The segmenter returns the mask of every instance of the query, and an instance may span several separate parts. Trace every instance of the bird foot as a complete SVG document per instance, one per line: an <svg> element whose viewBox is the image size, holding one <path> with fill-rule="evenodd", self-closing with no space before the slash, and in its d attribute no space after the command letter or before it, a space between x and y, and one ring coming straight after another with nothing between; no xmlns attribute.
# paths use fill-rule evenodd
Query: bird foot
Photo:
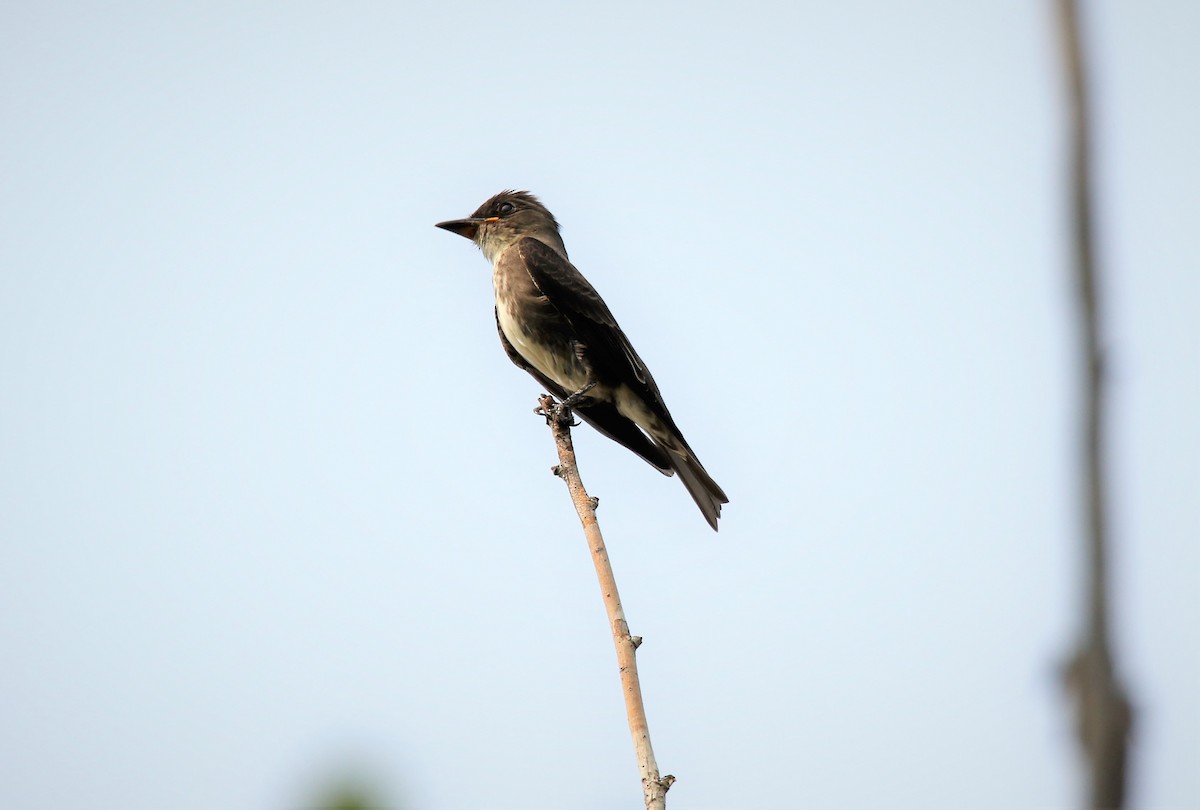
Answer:
<svg viewBox="0 0 1200 810"><path fill-rule="evenodd" d="M597 385L596 381L589 382L577 391L570 395L560 403L560 406L568 409L573 408L587 400L586 393Z"/></svg>
<svg viewBox="0 0 1200 810"><path fill-rule="evenodd" d="M542 403L533 411L538 415L544 417L548 426L553 422L570 427L578 427L581 423L575 420L571 408L564 403L555 402L550 395L546 395L538 402Z"/></svg>

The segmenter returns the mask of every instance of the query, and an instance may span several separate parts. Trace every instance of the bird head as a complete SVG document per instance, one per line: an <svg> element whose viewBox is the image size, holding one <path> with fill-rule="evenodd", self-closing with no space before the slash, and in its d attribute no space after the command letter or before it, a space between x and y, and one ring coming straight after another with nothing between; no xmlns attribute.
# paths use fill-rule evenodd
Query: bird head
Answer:
<svg viewBox="0 0 1200 810"><path fill-rule="evenodd" d="M559 225L549 210L533 195L526 191L505 190L497 194L485 202L468 218L437 223L436 227L447 230L474 241L490 261L494 261L505 249L520 238L529 237L536 238L566 256L566 251L559 234Z"/></svg>

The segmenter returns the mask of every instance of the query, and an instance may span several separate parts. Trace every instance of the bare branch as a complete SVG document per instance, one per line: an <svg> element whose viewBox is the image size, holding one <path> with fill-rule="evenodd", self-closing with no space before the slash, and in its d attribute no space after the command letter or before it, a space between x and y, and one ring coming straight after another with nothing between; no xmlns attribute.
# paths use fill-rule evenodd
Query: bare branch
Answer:
<svg viewBox="0 0 1200 810"><path fill-rule="evenodd" d="M557 405L551 396L540 397L538 412L545 415L554 438L560 463L552 471L565 482L582 525L598 578L615 645L627 715L641 777L646 810L665 810L665 794L675 780L675 776L660 777L651 744L636 662L636 650L642 638L631 636L623 611L614 575L596 518L597 500L589 497L579 476L571 435L572 418L570 410Z"/></svg>
<svg viewBox="0 0 1200 810"><path fill-rule="evenodd" d="M1127 750L1133 712L1116 672L1109 633L1108 546L1104 441L1105 390L1103 345L1099 309L1091 178L1090 109L1076 0L1058 0L1070 104L1073 229L1083 383L1083 464L1086 496L1084 501L1085 549L1087 578L1084 634L1065 668L1065 683L1076 700L1077 732L1090 769L1088 808L1121 808L1125 802Z"/></svg>

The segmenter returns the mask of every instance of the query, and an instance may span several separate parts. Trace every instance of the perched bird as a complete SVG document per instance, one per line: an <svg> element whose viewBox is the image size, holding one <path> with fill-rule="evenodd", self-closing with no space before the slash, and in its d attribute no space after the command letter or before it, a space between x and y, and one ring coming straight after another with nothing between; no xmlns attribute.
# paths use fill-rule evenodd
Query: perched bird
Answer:
<svg viewBox="0 0 1200 810"><path fill-rule="evenodd" d="M525 191L503 191L487 201L469 218L436 223L439 227L473 240L493 266L496 321L501 342L511 361L542 383L553 395L596 429L634 452L667 476L677 473L711 527L716 530L722 504L729 503L725 493L708 474L678 429L652 376L596 290L569 261L556 219L537 198Z"/></svg>

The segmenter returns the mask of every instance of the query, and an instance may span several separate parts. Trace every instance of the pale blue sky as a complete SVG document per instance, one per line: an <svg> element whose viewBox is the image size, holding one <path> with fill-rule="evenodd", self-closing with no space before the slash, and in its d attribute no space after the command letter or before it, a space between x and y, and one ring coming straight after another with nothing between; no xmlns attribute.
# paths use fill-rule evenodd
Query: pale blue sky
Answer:
<svg viewBox="0 0 1200 810"><path fill-rule="evenodd" d="M469 243L432 227L509 186L534 190L560 218L571 257L602 293L652 369L684 433L732 499L714 536L680 485L584 428L576 440L636 634L653 738L674 808L780 808L1069 808L1078 805L1080 773L1055 672L1078 627L1074 324L1066 236L1063 99L1049 3L858 3L622 4L8 3L0 9L0 691L0 806L17 810L296 810L331 777L361 772L404 809L638 806L640 791L597 585L535 404L538 384L508 363L495 336L488 265ZM1136 807L1169 810L1200 805L1200 428L1200 233L1197 3L1088 3L1096 92L1104 307L1112 345L1116 646L1139 712L1132 782Z"/></svg>

